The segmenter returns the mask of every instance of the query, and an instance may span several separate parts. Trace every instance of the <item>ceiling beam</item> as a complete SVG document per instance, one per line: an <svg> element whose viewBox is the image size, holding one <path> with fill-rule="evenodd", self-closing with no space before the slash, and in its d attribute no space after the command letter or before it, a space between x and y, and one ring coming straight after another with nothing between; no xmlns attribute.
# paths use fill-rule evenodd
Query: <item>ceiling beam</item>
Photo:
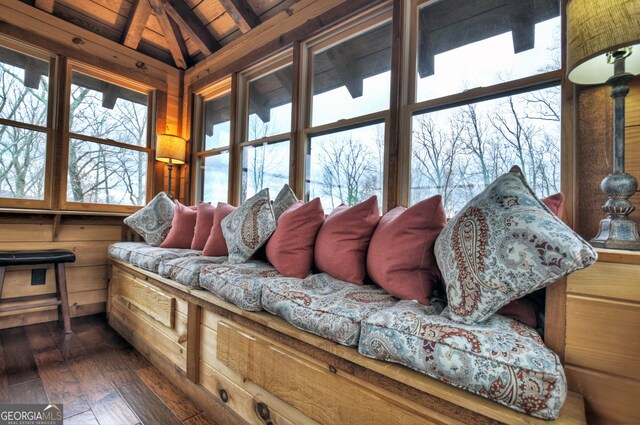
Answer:
<svg viewBox="0 0 640 425"><path fill-rule="evenodd" d="M35 7L48 13L53 13L54 6L55 2L55 0L35 0L35 4L34 2Z"/></svg>
<svg viewBox="0 0 640 425"><path fill-rule="evenodd" d="M334 47L327 52L329 58L339 79L347 89L353 99L363 96L363 78L360 71L356 68L356 64L353 55L349 54L343 43Z"/></svg>
<svg viewBox="0 0 640 425"><path fill-rule="evenodd" d="M202 53L207 56L220 49L222 47L204 24L189 7L183 0L153 0L161 2L167 14L186 31Z"/></svg>
<svg viewBox="0 0 640 425"><path fill-rule="evenodd" d="M150 4L162 30L167 44L175 63L178 68L185 69L187 68L186 59L184 52L186 52L186 47L184 47L184 41L179 29L175 23L172 24L171 19L165 10L160 0L149 0Z"/></svg>
<svg viewBox="0 0 640 425"><path fill-rule="evenodd" d="M137 49L141 37L151 13L151 8L148 0L134 0L134 2L123 34L122 43L126 46L133 49Z"/></svg>
<svg viewBox="0 0 640 425"><path fill-rule="evenodd" d="M260 19L254 11L247 0L218 0L237 25L242 33L246 33L260 23Z"/></svg>

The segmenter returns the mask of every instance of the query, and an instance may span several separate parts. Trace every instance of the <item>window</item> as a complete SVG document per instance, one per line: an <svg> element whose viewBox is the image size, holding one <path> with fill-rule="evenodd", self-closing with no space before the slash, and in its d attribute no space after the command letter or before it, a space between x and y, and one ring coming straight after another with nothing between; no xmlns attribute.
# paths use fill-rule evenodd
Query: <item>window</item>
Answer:
<svg viewBox="0 0 640 425"><path fill-rule="evenodd" d="M71 75L69 106L69 121L68 162L66 180L66 207L76 204L102 204L114 206L141 206L147 202L147 189L151 163L148 137L150 125L149 113L150 91L145 92L123 85L121 80L102 79L90 74L91 71L76 66Z"/></svg>
<svg viewBox="0 0 640 425"><path fill-rule="evenodd" d="M312 69L310 119L311 127L307 129L306 198L320 197L326 212L341 204L354 205L373 195L378 195L378 202L382 205L385 146L385 126L390 102L391 34L390 10L379 8L362 18L361 22L331 33L310 43L309 54Z"/></svg>
<svg viewBox="0 0 640 425"><path fill-rule="evenodd" d="M450 217L497 177L516 165L522 169L529 183L540 197L560 191L560 16L560 6L557 0L530 2L511 0L496 8L482 2L467 3L456 0L445 0L428 4L419 10L415 97L419 103L413 105L409 198L412 204L432 195L441 194L447 213ZM466 31L457 31L462 21Z"/></svg>
<svg viewBox="0 0 640 425"><path fill-rule="evenodd" d="M7 47L0 46L0 201L3 206L14 206L47 208L50 204L49 194L51 170L50 159L52 136L50 102L51 93L49 79L51 58L44 54L7 42Z"/></svg>
<svg viewBox="0 0 640 425"><path fill-rule="evenodd" d="M214 86L209 92L197 97L198 108L203 115L201 132L202 147L195 158L199 164L200 173L199 180L199 197L202 201L215 203L220 202L229 202L230 147L232 138L231 112L231 83L230 78Z"/></svg>
<svg viewBox="0 0 640 425"><path fill-rule="evenodd" d="M243 76L247 94L245 114L246 132L242 146L242 167L240 200L243 201L264 188L269 188L271 197L275 197L283 185L289 182L289 165L292 106L292 92L293 68L290 62L290 53L285 58L273 60L262 64L257 68L246 72Z"/></svg>

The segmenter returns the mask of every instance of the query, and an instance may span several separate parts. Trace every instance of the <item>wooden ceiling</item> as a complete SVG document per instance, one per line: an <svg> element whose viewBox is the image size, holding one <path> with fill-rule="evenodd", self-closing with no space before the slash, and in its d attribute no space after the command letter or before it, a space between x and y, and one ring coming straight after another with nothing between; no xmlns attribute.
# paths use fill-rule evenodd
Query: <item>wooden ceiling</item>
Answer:
<svg viewBox="0 0 640 425"><path fill-rule="evenodd" d="M20 0L64 20L174 66L185 69L200 61L222 47L267 19L292 5L298 0Z"/></svg>

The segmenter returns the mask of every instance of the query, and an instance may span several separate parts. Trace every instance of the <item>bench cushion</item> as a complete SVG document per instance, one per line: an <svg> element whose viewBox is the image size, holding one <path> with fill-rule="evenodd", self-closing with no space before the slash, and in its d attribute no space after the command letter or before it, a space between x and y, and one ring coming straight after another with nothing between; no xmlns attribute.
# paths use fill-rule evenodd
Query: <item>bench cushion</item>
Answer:
<svg viewBox="0 0 640 425"><path fill-rule="evenodd" d="M357 345L360 334L360 322L367 316L383 309L390 307L398 300L376 285L356 285L339 280L325 273L308 276L305 280L295 279L270 279L263 288L262 297L262 304L264 309L283 318L293 325L301 329L326 338L344 345Z"/></svg>
<svg viewBox="0 0 640 425"><path fill-rule="evenodd" d="M532 329L516 321L496 314L491 316L483 323L464 325L451 320L448 307L439 314L436 306L422 306L412 301L402 301L392 308L373 314L363 321L358 352L369 357L399 363L442 381L495 401L518 411L544 419L556 419L568 393L564 372L557 355L546 347L538 334Z"/></svg>
<svg viewBox="0 0 640 425"><path fill-rule="evenodd" d="M0 267L15 265L32 265L52 263L60 263L75 262L76 257L73 251L60 249L54 250L35 250L13 251L0 251Z"/></svg>
<svg viewBox="0 0 640 425"><path fill-rule="evenodd" d="M118 242L111 244L108 248L108 255L113 258L129 263L131 254L137 250L137 249L149 247L150 246L143 242Z"/></svg>
<svg viewBox="0 0 640 425"><path fill-rule="evenodd" d="M167 261L175 258L200 255L201 251L188 249L168 248L162 248L150 246L146 247L140 248L133 252L130 257L130 263L133 265L152 272L157 273L159 266L162 261Z"/></svg>
<svg viewBox="0 0 640 425"><path fill-rule="evenodd" d="M200 288L199 283L199 278L202 267L209 264L219 264L226 261L228 257L207 257L199 256L191 256L175 258L161 262L158 268L158 273L162 276L173 280L181 284L194 288Z"/></svg>
<svg viewBox="0 0 640 425"><path fill-rule="evenodd" d="M264 283L271 279L281 277L277 270L267 263L262 261L250 260L244 263L236 264L212 264L204 266L201 270L200 279L200 286L208 290L226 301L230 302L247 311L262 311L261 297Z"/></svg>

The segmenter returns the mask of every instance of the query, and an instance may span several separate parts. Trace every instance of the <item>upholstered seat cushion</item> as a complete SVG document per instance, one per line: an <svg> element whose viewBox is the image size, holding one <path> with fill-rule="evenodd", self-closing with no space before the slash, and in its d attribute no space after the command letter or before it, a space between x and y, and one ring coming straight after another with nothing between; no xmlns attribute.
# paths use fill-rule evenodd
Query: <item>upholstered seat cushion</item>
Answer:
<svg viewBox="0 0 640 425"><path fill-rule="evenodd" d="M250 260L244 263L236 264L227 263L206 265L201 269L199 286L208 290L226 301L230 302L247 311L262 311L261 297L263 286L267 280L282 277L273 266L263 261Z"/></svg>
<svg viewBox="0 0 640 425"><path fill-rule="evenodd" d="M564 372L557 355L547 348L534 330L514 320L495 314L482 323L466 325L451 321L448 307L439 314L436 306L423 306L411 301L402 301L392 308L373 314L363 321L359 352L368 357L399 363L447 383L487 398L529 415L545 419L556 419L568 393Z"/></svg>
<svg viewBox="0 0 640 425"><path fill-rule="evenodd" d="M181 284L194 288L200 288L199 283L199 278L201 270L204 266L211 264L220 264L227 261L227 257L209 257L197 255L197 256L178 257L161 262L158 268L158 273L162 276L173 280Z"/></svg>
<svg viewBox="0 0 640 425"><path fill-rule="evenodd" d="M137 249L131 254L129 262L133 265L152 272L157 273L159 266L162 261L167 261L176 258L190 256L197 256L201 254L201 251L186 249L150 247L152 246Z"/></svg>
<svg viewBox="0 0 640 425"><path fill-rule="evenodd" d="M118 242L111 244L108 248L108 255L113 258L126 262L130 262L130 257L132 253L141 248L147 248L150 246L143 242Z"/></svg>
<svg viewBox="0 0 640 425"><path fill-rule="evenodd" d="M360 323L365 317L395 304L398 300L376 285L355 285L337 279L325 273L308 276L305 280L295 279L273 279L268 281L262 290L262 304L264 309L283 318L296 327L345 345L357 345L360 334Z"/></svg>
<svg viewBox="0 0 640 425"><path fill-rule="evenodd" d="M52 250L29 250L7 251L0 251L0 267L16 265L33 265L51 263L60 263L75 262L76 257L73 251L62 249L54 249Z"/></svg>

